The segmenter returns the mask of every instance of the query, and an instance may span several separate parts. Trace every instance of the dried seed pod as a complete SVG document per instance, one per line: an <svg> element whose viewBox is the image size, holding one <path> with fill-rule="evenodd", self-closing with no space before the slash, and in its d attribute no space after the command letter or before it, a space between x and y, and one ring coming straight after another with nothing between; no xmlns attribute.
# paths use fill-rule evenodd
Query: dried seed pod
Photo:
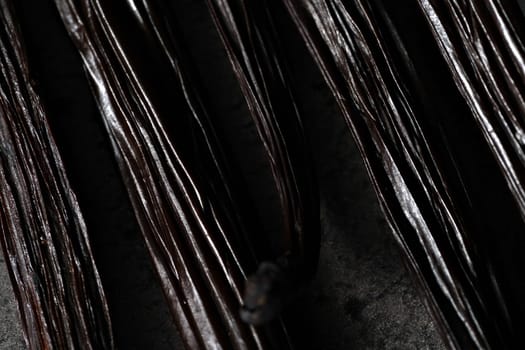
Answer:
<svg viewBox="0 0 525 350"><path fill-rule="evenodd" d="M29 349L114 349L110 319L107 304L91 250L83 217L66 175L62 162L47 122L45 111L33 87L26 58L10 1L2 0L0 4L0 16L2 24L0 31L0 206L0 237L20 311L26 342Z"/></svg>
<svg viewBox="0 0 525 350"><path fill-rule="evenodd" d="M282 271L276 274L266 274L267 269L262 266L250 281L245 293L245 306L242 317L249 323L261 323L278 315L279 310L293 290L311 278L316 268L319 252L320 227L317 189L313 175L309 146L306 141L300 115L294 97L286 60L266 1L236 0L227 1L209 0L208 4L218 30L220 34L260 138L264 146L280 201L283 226L272 243L280 247L280 255L274 257L273 269ZM255 296L261 294L265 294L264 303L254 303ZM283 279L290 282L283 284Z"/></svg>

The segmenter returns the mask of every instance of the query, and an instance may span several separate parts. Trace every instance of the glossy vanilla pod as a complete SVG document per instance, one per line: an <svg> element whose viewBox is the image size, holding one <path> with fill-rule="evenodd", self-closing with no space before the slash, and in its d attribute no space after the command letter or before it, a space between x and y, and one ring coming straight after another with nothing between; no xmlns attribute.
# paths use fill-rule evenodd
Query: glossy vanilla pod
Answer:
<svg viewBox="0 0 525 350"><path fill-rule="evenodd" d="M237 209L240 205L228 175L229 171L213 128L195 86L190 81L191 75L184 57L176 26L162 2L146 1L116 2L112 0L55 0L56 4L65 25L82 57L136 215L167 300L181 335L188 349L285 349L290 347L286 332L280 321L261 328L255 328L241 321L239 312L242 302L242 291L247 272L255 268L255 261L248 243L245 224Z"/></svg>
<svg viewBox="0 0 525 350"><path fill-rule="evenodd" d="M0 16L2 25L0 29L0 240L18 304L27 347L33 349L114 349L109 311L89 243L88 235L83 217L72 189L49 127L45 111L33 85L27 60L11 1L1 0L0 5Z"/></svg>
<svg viewBox="0 0 525 350"><path fill-rule="evenodd" d="M275 187L279 198L282 227L272 242L281 249L271 261L265 261L248 281L245 290L243 309L241 315L246 322L256 324L264 323L278 316L279 312L293 294L313 276L317 265L320 243L319 203L309 149L304 133L300 113L297 107L285 56L266 0L209 0L208 5L236 76L270 165Z"/></svg>
<svg viewBox="0 0 525 350"><path fill-rule="evenodd" d="M522 15L514 2L493 0L465 1L409 0L405 1L285 0L286 6L330 87L359 148L385 214L410 268L420 283L447 345L459 349L509 349L521 346L520 330L524 322L524 304L522 292L525 281L523 202L522 126L523 122L523 46Z"/></svg>

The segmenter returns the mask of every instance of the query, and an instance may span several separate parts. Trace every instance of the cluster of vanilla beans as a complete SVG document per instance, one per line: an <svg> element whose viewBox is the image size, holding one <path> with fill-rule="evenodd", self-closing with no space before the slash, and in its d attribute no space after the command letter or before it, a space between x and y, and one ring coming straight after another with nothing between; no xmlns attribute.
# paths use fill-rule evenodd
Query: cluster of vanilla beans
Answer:
<svg viewBox="0 0 525 350"><path fill-rule="evenodd" d="M518 292L525 283L524 239L523 152L525 46L521 43L523 15L515 2L495 0L466 1L444 0L417 0L392 3L385 1L285 0L287 7L323 73L358 144L384 211L411 269L421 282L447 345L460 349L510 348L519 340L519 327L524 321L524 303Z"/></svg>
<svg viewBox="0 0 525 350"><path fill-rule="evenodd" d="M31 349L102 349L113 347L113 341L109 311L90 247L83 217L69 183L55 143L51 134L41 102L33 88L24 51L11 4L6 1L0 1L0 104L0 238L18 304L27 345Z"/></svg>
<svg viewBox="0 0 525 350"><path fill-rule="evenodd" d="M207 0L207 4L268 161L279 201L282 226L270 241L277 247L271 257L254 243L260 228L242 213L251 201L233 175L238 167L225 152L214 113L207 106L191 64L174 10L167 0L54 0L57 10L80 55L145 242L180 335L188 349L284 349L294 347L278 314L286 302L314 273L318 258L320 229L317 190L286 50L279 37L283 19L294 23L329 86L357 144L386 217L406 259L407 265L419 282L448 347L462 349L509 348L518 341L525 314L521 292L525 282L525 191L523 187L525 154L525 48L522 43L523 17L514 1L401 0ZM109 312L88 241L88 233L46 121L45 112L33 87L11 0L1 0L0 57L0 237L19 304L28 346L32 349L114 349Z"/></svg>

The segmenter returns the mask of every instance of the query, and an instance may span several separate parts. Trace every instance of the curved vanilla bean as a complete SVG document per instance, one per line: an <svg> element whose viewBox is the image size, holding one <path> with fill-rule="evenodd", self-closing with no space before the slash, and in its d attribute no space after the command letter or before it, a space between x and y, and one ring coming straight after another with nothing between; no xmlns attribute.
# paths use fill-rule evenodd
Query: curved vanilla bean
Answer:
<svg viewBox="0 0 525 350"><path fill-rule="evenodd" d="M218 30L220 34L260 138L264 146L271 168L277 193L279 197L283 221L281 232L276 233L281 256L274 256L275 262L273 267L265 263L248 282L245 298L244 320L251 323L260 323L275 317L283 300L275 299L286 299L287 290L302 283L312 277L318 261L320 232L318 200L310 157L304 134L301 119L294 98L286 60L282 52L271 14L265 0L233 0L227 1L209 0L208 4ZM257 302L265 293L264 304ZM290 284L284 288L278 284ZM272 280L276 287L271 288Z"/></svg>
<svg viewBox="0 0 525 350"><path fill-rule="evenodd" d="M169 25L156 1L139 1L117 2L110 0L55 0L56 5L71 36L81 54L97 100L136 214L167 299L187 347L191 349L237 349L288 348L287 337L281 325L276 324L267 329L256 329L241 322L238 313L241 301L241 288L246 277L245 272L253 263L248 247L244 242L243 224L236 212L237 203L233 197L218 145L204 109L196 93L188 82L187 70L181 68L181 54L173 22Z"/></svg>
<svg viewBox="0 0 525 350"><path fill-rule="evenodd" d="M33 88L25 55L10 1L2 0L0 4L0 16L2 25L0 29L0 234L1 244L6 258L14 290L17 297L26 341L29 349L110 349L114 347L108 308L89 243L84 221L74 194L68 182L64 168L47 122L45 112Z"/></svg>
<svg viewBox="0 0 525 350"><path fill-rule="evenodd" d="M421 17L417 1L403 1L400 5L384 1L304 0L300 1L284 0L289 11L323 73L356 140L384 211L410 267L421 283L448 345L458 349L491 348L510 348L519 341L518 327L523 319L523 301L514 294L523 286L523 260L518 252L525 247L520 235L524 227L520 216L522 204L520 191L522 171L516 142L521 122L514 121L524 113L517 106L522 95L517 86L520 75L510 71L523 68L518 59L504 61L515 52L506 52L506 47L517 47L518 35L507 26L484 32L480 21L475 20L483 6L486 26L491 25L490 17L509 18L499 2L420 1L434 29L435 39L425 33L427 26L408 23L402 11ZM434 69L442 74L443 58L435 54L437 48L450 53L451 60L446 61L454 79L436 77L435 81L428 80ZM466 19L455 23L450 14L441 16L428 3L438 8L454 8ZM488 94L485 102L492 105L478 109L480 101L469 101L469 95ZM479 112L491 114L487 130L479 129ZM451 30L456 43L443 41ZM455 96L458 86L466 102ZM457 32L455 25L462 26L464 33ZM444 91L435 90L432 84L440 86ZM498 137L502 144L495 148ZM510 127L502 130L500 123ZM472 34L473 44L467 39ZM471 65L475 57L477 66Z"/></svg>

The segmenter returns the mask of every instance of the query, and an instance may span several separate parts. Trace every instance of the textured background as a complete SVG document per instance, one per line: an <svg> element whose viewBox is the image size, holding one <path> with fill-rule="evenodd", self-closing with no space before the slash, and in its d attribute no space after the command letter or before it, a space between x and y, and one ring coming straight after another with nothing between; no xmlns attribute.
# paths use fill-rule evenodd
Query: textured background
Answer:
<svg viewBox="0 0 525 350"><path fill-rule="evenodd" d="M416 286L404 268L399 252L380 211L360 157L325 85L294 33L282 33L293 61L292 69L298 90L299 106L305 114L305 124L312 146L321 195L322 247L318 274L313 282L284 314L293 339L302 349L443 349L442 344ZM49 1L21 0L18 6L27 46L33 60L34 76L49 113L52 126L86 219L114 318L116 338L121 349L178 349L179 343L174 328L164 306L114 164L93 102L90 98L78 59L67 38ZM252 156L256 151L253 126L246 120L246 109L208 16L200 1L180 0L174 6L185 15L180 17L188 43L188 49L195 59L198 74L205 78L209 108L225 127L221 132L229 141L233 156L241 165L241 170L251 184L256 184L265 165ZM0 350L24 349L16 306L3 260L0 258ZM262 199L261 216L272 216L271 205L273 199L269 196ZM254 196L261 198L265 196L264 186L251 186Z"/></svg>

